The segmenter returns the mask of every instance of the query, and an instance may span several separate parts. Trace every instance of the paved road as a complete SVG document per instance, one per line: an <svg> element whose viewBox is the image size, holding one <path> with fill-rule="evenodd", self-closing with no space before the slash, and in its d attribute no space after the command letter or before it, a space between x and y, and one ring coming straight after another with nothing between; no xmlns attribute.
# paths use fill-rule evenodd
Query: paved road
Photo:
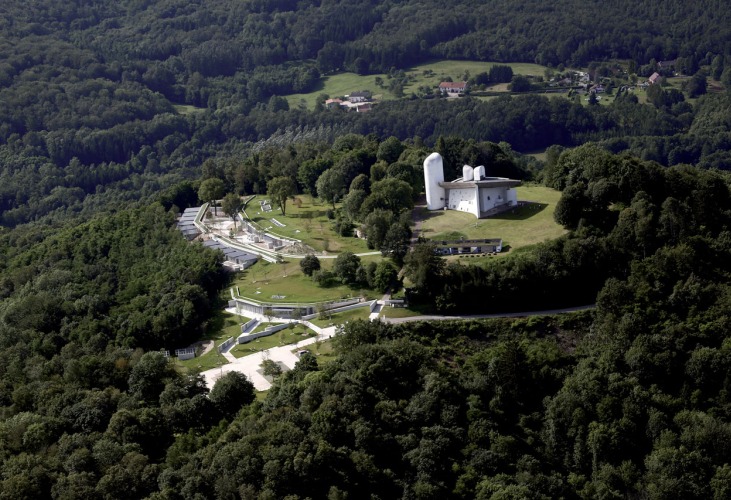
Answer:
<svg viewBox="0 0 731 500"><path fill-rule="evenodd" d="M594 304L581 306L549 310L517 312L511 313L503 313L476 315L438 316L440 315L426 315L397 318L391 318L381 317L382 321L395 324L415 321L462 320L501 318L521 317L558 314L576 312L595 308Z"/></svg>

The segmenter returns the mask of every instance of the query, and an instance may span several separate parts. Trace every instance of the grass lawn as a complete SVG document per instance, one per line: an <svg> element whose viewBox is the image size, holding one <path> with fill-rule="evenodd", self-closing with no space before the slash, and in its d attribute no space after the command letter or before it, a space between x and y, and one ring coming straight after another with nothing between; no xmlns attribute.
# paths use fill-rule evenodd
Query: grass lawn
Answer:
<svg viewBox="0 0 731 500"><path fill-rule="evenodd" d="M528 156L530 156L540 161L546 162L547 158L546 149L541 149L543 150L538 150L531 152L525 154Z"/></svg>
<svg viewBox="0 0 731 500"><path fill-rule="evenodd" d="M422 314L421 312L415 311L408 308L404 308L390 307L387 306L382 309L381 315L387 318L400 318L418 316Z"/></svg>
<svg viewBox="0 0 731 500"><path fill-rule="evenodd" d="M452 240L462 238L469 239L502 238L504 250L509 249L514 250L558 237L567 232L553 220L554 207L561 196L560 192L546 187L534 185L525 185L517 188L518 200L536 202L538 206L521 207L513 213L509 212L486 219L477 219L471 214L451 210L443 211L427 212L427 217L422 226L422 236L431 239Z"/></svg>
<svg viewBox="0 0 731 500"><path fill-rule="evenodd" d="M242 297L264 302L275 303L307 303L320 302L363 295L369 298L375 298L380 294L371 290L358 288L354 289L342 284L334 284L328 287L321 287L301 271L299 259L287 259L282 264L271 263L261 260L246 270L238 273L234 285L234 290L237 286ZM334 259L321 259L321 265L323 269L331 269L334 263ZM366 262L377 257L362 257L361 261Z"/></svg>
<svg viewBox="0 0 731 500"><path fill-rule="evenodd" d="M370 252L364 239L352 237L342 237L336 234L333 229L333 223L327 217L327 211L332 206L320 203L309 195L303 194L296 197L300 202L287 201L286 210L286 215L282 215L280 210L276 208L267 213L260 211L259 200L269 200L266 196L257 196L248 203L246 213L250 220L271 233L300 240L311 247L317 252L338 253L349 251L356 253ZM285 226L281 227L270 220L275 219Z"/></svg>
<svg viewBox="0 0 731 500"><path fill-rule="evenodd" d="M370 312L370 307L365 306L334 314L328 319L321 319L319 318L311 320L312 323L320 327L329 327L327 326L342 324L349 321L353 321L359 319L368 319Z"/></svg>
<svg viewBox="0 0 731 500"><path fill-rule="evenodd" d="M198 373L224 365L229 362L214 348L209 352L202 356L183 361L174 358L174 365L176 368L184 373Z"/></svg>
<svg viewBox="0 0 731 500"><path fill-rule="evenodd" d="M229 352L233 355L238 358L273 348L285 345L291 345L316 335L316 333L303 325L297 324L294 328L281 330L268 336L259 338L245 344L236 344Z"/></svg>
<svg viewBox="0 0 731 500"><path fill-rule="evenodd" d="M324 340L326 341L317 342L306 347L306 349L313 353L316 357L319 366L321 367L337 358L331 340Z"/></svg>

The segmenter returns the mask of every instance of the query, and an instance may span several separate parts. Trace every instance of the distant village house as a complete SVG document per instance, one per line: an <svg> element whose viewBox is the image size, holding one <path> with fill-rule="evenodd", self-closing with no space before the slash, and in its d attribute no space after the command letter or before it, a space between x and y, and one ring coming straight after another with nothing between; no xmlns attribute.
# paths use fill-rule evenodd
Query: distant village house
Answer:
<svg viewBox="0 0 731 500"><path fill-rule="evenodd" d="M467 82L441 82L439 85L440 92L443 94L460 93L464 93L467 89Z"/></svg>
<svg viewBox="0 0 731 500"><path fill-rule="evenodd" d="M370 92L366 91L358 91L351 93L348 97L347 95L348 100L352 103L357 103L366 102L370 100L371 96Z"/></svg>

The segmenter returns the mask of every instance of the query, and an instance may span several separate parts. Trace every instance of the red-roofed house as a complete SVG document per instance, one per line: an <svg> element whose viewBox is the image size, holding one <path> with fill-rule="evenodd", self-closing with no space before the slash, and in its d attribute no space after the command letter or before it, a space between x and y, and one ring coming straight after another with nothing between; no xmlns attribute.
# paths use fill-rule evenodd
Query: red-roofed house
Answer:
<svg viewBox="0 0 731 500"><path fill-rule="evenodd" d="M440 82L439 88L442 93L462 93L466 91L467 87L467 82Z"/></svg>

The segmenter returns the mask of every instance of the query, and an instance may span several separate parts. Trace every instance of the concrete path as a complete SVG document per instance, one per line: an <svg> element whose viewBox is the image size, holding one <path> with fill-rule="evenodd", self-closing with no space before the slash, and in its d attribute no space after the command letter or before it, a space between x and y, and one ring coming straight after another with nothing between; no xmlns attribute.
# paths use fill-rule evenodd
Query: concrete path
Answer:
<svg viewBox="0 0 731 500"><path fill-rule="evenodd" d="M295 353L297 350L321 340L330 339L335 333L336 327L321 328L309 322L302 322L318 334L314 337L308 338L294 344L272 348L261 352L238 358L227 352L221 354L230 362L220 367L202 372L204 378L208 387L212 388L218 378L231 371L236 371L245 374L259 392L271 388L272 382L262 374L260 365L266 358L283 365L288 369L292 369L299 359Z"/></svg>
<svg viewBox="0 0 731 500"><path fill-rule="evenodd" d="M386 301L391 299L391 295L390 290L383 295L381 299L376 301L376 306L370 314L368 319L371 321L377 320L379 319L384 306Z"/></svg>

